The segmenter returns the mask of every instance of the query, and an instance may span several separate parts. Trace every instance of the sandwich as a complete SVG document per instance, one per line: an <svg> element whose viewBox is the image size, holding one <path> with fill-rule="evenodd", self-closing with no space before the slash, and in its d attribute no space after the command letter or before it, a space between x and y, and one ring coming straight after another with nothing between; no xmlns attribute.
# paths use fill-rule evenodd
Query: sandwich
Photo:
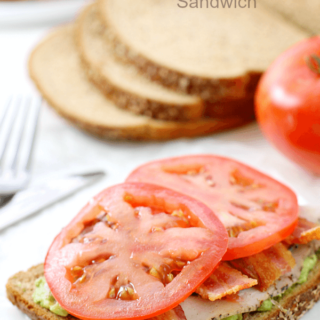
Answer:
<svg viewBox="0 0 320 320"><path fill-rule="evenodd" d="M15 275L7 281L7 295L9 300L32 319L42 320L75 319L93 320L153 319L161 320L260 319L299 319L320 299L320 233L319 216L315 208L299 207L296 195L291 189L263 173L234 160L211 155L197 155L161 160L145 164L133 171L124 183L106 189L91 200L61 232L54 240L49 249L44 263Z"/></svg>

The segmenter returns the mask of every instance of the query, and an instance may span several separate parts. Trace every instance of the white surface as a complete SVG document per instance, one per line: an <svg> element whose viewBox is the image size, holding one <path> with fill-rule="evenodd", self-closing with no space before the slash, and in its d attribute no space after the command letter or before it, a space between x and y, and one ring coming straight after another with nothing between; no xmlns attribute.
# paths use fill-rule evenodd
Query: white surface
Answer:
<svg viewBox="0 0 320 320"><path fill-rule="evenodd" d="M87 0L52 0L40 1L34 0L36 1L24 1L0 2L0 25L20 26L28 24L36 24L46 22L62 22L69 21L74 18L79 9Z"/></svg>
<svg viewBox="0 0 320 320"><path fill-rule="evenodd" d="M8 302L5 295L5 284L8 278L14 273L28 268L43 261L49 246L55 236L71 219L88 200L92 196L104 188L123 181L129 172L137 166L147 161L171 156L202 153L213 153L233 157L268 173L291 186L299 195L302 203L307 202L320 205L320 181L288 161L270 146L262 137L256 125L252 125L230 132L193 140L181 140L164 143L142 143L104 142L91 137L70 126L50 109L45 106L42 111L34 161L34 180L41 180L49 176L67 172L76 172L83 169L103 169L107 171L105 179L50 208L17 224L0 233L0 318L7 320L23 320L27 318ZM36 92L28 78L26 64L28 55L31 49L42 37L49 30L47 26L18 29L0 28L0 101L10 92ZM307 320L316 319L320 312L320 303L302 319Z"/></svg>

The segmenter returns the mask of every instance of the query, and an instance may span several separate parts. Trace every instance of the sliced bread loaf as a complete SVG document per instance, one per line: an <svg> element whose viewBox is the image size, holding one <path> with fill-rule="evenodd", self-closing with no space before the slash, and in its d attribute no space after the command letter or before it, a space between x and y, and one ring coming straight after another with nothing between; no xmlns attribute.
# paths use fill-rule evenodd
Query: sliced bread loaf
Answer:
<svg viewBox="0 0 320 320"><path fill-rule="evenodd" d="M182 137L190 137L202 135L238 126L245 123L249 120L242 117L236 117L225 119L204 119L186 122L169 122L151 119L146 116L138 115L119 109L111 101L106 99L96 87L88 81L82 68L79 56L74 41L74 26L67 26L57 30L42 42L32 53L29 63L29 70L31 77L44 97L55 110L72 123L88 132L104 138L117 139L152 140L164 140Z"/></svg>
<svg viewBox="0 0 320 320"><path fill-rule="evenodd" d="M163 120L172 120L176 121L189 120L195 120L203 116L204 108L202 100L198 97L172 91L156 83L152 82L139 74L135 68L122 64L115 59L112 51L112 47L103 39L108 30L102 24L98 14L96 5L94 4L85 9L78 19L76 31L76 38L82 60L89 79L93 81L109 99L121 108L129 110L137 114L144 114L151 117Z"/></svg>
<svg viewBox="0 0 320 320"><path fill-rule="evenodd" d="M231 99L247 97L251 94L250 90L254 89L259 76L279 54L290 46L308 36L306 32L265 8L259 1L254 9L255 1L251 1L251 8L245 9L230 7L214 9L205 5L211 1L186 1L180 2L169 0L99 0L100 13L105 25L110 29L109 37L115 48L117 56L134 65L147 77L172 89L193 94L199 95L204 99L212 102L227 98ZM185 9L177 5L192 3L198 3L198 8L192 8L188 5Z"/></svg>
<svg viewBox="0 0 320 320"><path fill-rule="evenodd" d="M320 32L319 13L320 15L320 1L318 0L266 0L262 0L264 4L277 11L281 13L284 17L293 22L297 24L308 31L313 34L319 34Z"/></svg>
<svg viewBox="0 0 320 320"><path fill-rule="evenodd" d="M282 299L278 305L273 307L271 311L265 312L254 312L243 314L243 320L287 320L294 320L298 319L314 306L314 305L320 298L320 262L318 262L316 266L310 274L306 283L299 285ZM8 281L6 287L8 299L23 312L33 320L74 320L78 319L70 315L66 317L61 317L41 307L37 304L33 302L32 295L35 287L34 283L39 277L43 276L43 264L40 264L31 268L25 272L20 272L11 277Z"/></svg>
<svg viewBox="0 0 320 320"><path fill-rule="evenodd" d="M221 101L213 103L207 102L204 103L200 98L171 90L144 77L132 66L122 63L114 57L113 49L108 40L108 29L104 27L99 14L97 5L93 4L84 10L77 21L76 34L76 41L85 70L89 79L111 100L120 108L131 111L137 114L143 114L157 119L178 121L189 120L196 120L204 115L215 118L221 118L239 116L245 118L254 117L253 98L253 93L249 97L227 101Z"/></svg>

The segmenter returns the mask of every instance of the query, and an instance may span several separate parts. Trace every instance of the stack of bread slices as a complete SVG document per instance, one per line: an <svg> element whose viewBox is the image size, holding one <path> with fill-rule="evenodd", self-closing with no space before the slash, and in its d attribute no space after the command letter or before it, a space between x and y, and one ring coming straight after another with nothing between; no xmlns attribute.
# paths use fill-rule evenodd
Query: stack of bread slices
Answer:
<svg viewBox="0 0 320 320"><path fill-rule="evenodd" d="M236 127L249 122L254 118L253 98L258 79L277 56L293 44L309 36L308 32L288 21L281 15L259 2L256 7L244 9L236 8L180 8L175 0L99 0L84 9L75 22L71 25L60 27L45 39L32 53L29 64L30 75L45 98L55 110L74 124L91 133L106 138L140 140L165 140L182 137L198 136Z"/></svg>

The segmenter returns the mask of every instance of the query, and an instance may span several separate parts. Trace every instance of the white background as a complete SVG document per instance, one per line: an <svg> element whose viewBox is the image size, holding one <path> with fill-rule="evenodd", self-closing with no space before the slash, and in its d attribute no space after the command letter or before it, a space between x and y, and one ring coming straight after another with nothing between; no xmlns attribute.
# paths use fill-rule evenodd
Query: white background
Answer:
<svg viewBox="0 0 320 320"><path fill-rule="evenodd" d="M238 159L263 171L286 183L297 192L302 203L320 204L320 180L299 168L287 160L269 145L261 135L257 125L253 124L236 130L203 138L189 140L183 139L170 142L154 143L107 142L98 140L79 131L71 126L64 120L54 113L48 106L44 105L42 109L36 147L33 164L33 183L50 177L92 169L104 169L108 175L98 183L86 189L48 209L21 222L5 230L0 233L0 319L13 320L27 319L24 315L9 303L6 298L5 285L8 277L21 270L25 270L43 261L49 246L55 236L71 219L90 198L105 187L122 182L135 167L147 161L171 156L202 153L208 153L225 155ZM21 18L19 27L14 23L0 23L0 99L1 103L9 94L28 93L35 94L36 90L28 77L27 68L27 62L30 52L37 42L46 34L54 24L38 20L34 11L33 24L23 24ZM303 319L309 320L318 318L320 310L320 303ZM66 17L60 14L59 20Z"/></svg>

